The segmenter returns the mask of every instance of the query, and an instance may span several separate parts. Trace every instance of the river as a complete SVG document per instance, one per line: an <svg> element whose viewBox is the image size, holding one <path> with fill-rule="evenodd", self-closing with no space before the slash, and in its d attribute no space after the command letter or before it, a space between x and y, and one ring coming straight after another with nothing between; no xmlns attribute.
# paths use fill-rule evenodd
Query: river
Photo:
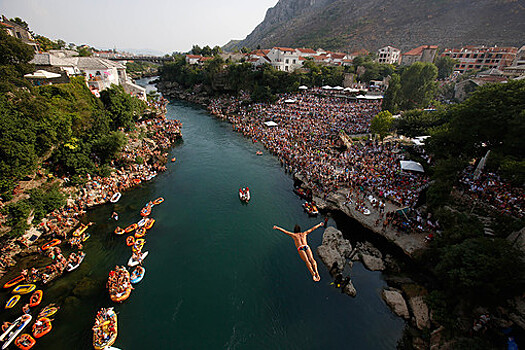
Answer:
<svg viewBox="0 0 525 350"><path fill-rule="evenodd" d="M168 170L146 184L124 194L116 205L105 205L90 211L85 219L96 223L90 230L92 237L85 243L86 259L79 269L56 281L44 291L44 304L53 301L61 302L62 308L53 324L53 331L39 340L37 349L91 349L91 329L96 311L101 307L115 306L119 314L119 334L115 346L125 350L147 349L394 349L404 327L404 322L390 311L381 299L380 292L385 285L380 272L370 272L357 262L352 269L352 280L359 294L353 299L330 285L331 279L327 269L318 258L321 281L315 284L289 237L271 228L275 224L290 229L297 223L305 229L319 222L323 218L309 218L301 208L302 200L292 193L293 179L283 171L276 157L270 155L260 146L232 131L231 124L213 118L202 108L172 100L168 106L167 117L183 121L183 140L170 150L170 157L176 157L176 161L168 164ZM125 265L131 253L122 236L112 234L117 223L109 219L113 209L120 214L119 225L124 227L141 219L139 212L145 203L161 196L166 200L151 211L156 223L148 233L145 249L150 252L144 263L146 274L126 302L118 306L111 302L105 288L107 274L116 264ZM238 187L249 186L252 196L250 203L243 206L237 195ZM314 251L321 244L323 228L310 233L309 242ZM264 151L261 157L254 153L259 150ZM328 225L336 225L335 221L329 220ZM144 79L138 84L144 84L150 79Z"/></svg>

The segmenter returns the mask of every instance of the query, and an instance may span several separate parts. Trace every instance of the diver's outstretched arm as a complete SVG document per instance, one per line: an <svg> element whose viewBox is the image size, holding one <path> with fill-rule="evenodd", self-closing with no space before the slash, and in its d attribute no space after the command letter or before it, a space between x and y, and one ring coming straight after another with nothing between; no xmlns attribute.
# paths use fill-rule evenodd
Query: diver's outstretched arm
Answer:
<svg viewBox="0 0 525 350"><path fill-rule="evenodd" d="M322 226L324 226L324 223L322 222L316 225L304 232L307 235L312 232L316 229Z"/></svg>
<svg viewBox="0 0 525 350"><path fill-rule="evenodd" d="M274 229L278 230L290 236L294 235L290 232L282 228L275 225L274 224L273 229Z"/></svg>

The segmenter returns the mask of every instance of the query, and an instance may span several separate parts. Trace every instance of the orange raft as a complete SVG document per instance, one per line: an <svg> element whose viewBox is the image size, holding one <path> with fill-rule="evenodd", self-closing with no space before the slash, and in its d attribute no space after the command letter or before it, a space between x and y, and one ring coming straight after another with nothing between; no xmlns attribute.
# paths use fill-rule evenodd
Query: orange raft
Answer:
<svg viewBox="0 0 525 350"><path fill-rule="evenodd" d="M128 236L126 240L126 244L129 246L131 246L135 244L135 240L134 236Z"/></svg>
<svg viewBox="0 0 525 350"><path fill-rule="evenodd" d="M50 248L60 244L61 242L61 240L57 239L53 239L53 240L43 245L42 245L41 249L44 251Z"/></svg>
<svg viewBox="0 0 525 350"><path fill-rule="evenodd" d="M9 288L16 285L17 284L25 280L25 277L22 275L20 275L7 282L3 287L4 288Z"/></svg>
<svg viewBox="0 0 525 350"><path fill-rule="evenodd" d="M158 205L162 203L164 200L164 198L162 197L160 197L151 202L155 205Z"/></svg>
<svg viewBox="0 0 525 350"><path fill-rule="evenodd" d="M132 290L132 286L130 280L130 274L125 267L117 267L116 271L111 271L108 283L110 297L113 302L120 302L124 301L129 298ZM114 281L119 281L116 283L112 282L112 275Z"/></svg>
<svg viewBox="0 0 525 350"><path fill-rule="evenodd" d="M151 214L151 210L152 204L150 203L152 202L148 203L148 205L147 205L142 209L140 214L143 216L149 216Z"/></svg>
<svg viewBox="0 0 525 350"><path fill-rule="evenodd" d="M121 228L118 226L114 231L114 233L118 235L122 235L124 232L125 234L125 230Z"/></svg>
<svg viewBox="0 0 525 350"><path fill-rule="evenodd" d="M32 331L33 329L33 335L35 338L39 338L49 333L52 329L51 319L45 317L37 320L37 321L33 326ZM38 325L39 321L42 324Z"/></svg>
<svg viewBox="0 0 525 350"><path fill-rule="evenodd" d="M125 228L125 230L124 230L126 233L130 233L137 229L138 225L137 223L134 223Z"/></svg>
<svg viewBox="0 0 525 350"><path fill-rule="evenodd" d="M141 227L139 228L138 228L135 234L135 238L139 238L143 237L146 233L146 229L145 227Z"/></svg>
<svg viewBox="0 0 525 350"><path fill-rule="evenodd" d="M29 306L32 307L38 306L41 302L43 297L43 291L41 290L36 290L31 296L29 300Z"/></svg>
<svg viewBox="0 0 525 350"><path fill-rule="evenodd" d="M23 350L28 350L32 348L35 345L36 341L31 335L25 333L21 335L13 342L19 348Z"/></svg>
<svg viewBox="0 0 525 350"><path fill-rule="evenodd" d="M147 222L146 222L144 227L148 230L151 229L151 228L155 222L155 219L151 218L148 218Z"/></svg>
<svg viewBox="0 0 525 350"><path fill-rule="evenodd" d="M89 225L83 224L81 224L72 234L73 236L78 237L80 236L87 230L88 226Z"/></svg>

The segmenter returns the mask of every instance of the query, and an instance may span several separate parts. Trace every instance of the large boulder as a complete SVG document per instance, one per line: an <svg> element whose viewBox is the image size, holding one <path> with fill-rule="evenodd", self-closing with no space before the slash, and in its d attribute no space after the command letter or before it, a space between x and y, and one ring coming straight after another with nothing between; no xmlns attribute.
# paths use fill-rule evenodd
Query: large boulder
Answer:
<svg viewBox="0 0 525 350"><path fill-rule="evenodd" d="M345 262L345 260L338 250L327 245L322 245L317 248L317 252L319 256L325 265L330 269L334 268L339 271L343 269Z"/></svg>
<svg viewBox="0 0 525 350"><path fill-rule="evenodd" d="M365 254L362 254L361 257L363 264L368 270L373 271L383 271L385 268L384 261L383 263L382 259L377 257Z"/></svg>
<svg viewBox="0 0 525 350"><path fill-rule="evenodd" d="M343 238L342 232L338 230L334 227L330 226L325 229L323 236L322 245L317 248L318 255L329 269L335 268L339 271L343 269L346 262L346 257L352 252L352 247L349 241Z"/></svg>
<svg viewBox="0 0 525 350"><path fill-rule="evenodd" d="M405 300L402 295L399 291L391 290L382 290L382 296L387 304L395 314L406 319L410 318L409 317L409 313L407 305Z"/></svg>
<svg viewBox="0 0 525 350"><path fill-rule="evenodd" d="M417 328L421 330L430 327L430 322L428 306L426 304L422 296L416 296L410 298L408 302L415 320Z"/></svg>
<svg viewBox="0 0 525 350"><path fill-rule="evenodd" d="M344 286L343 291L346 294L352 297L355 297L357 293L357 292L352 282L353 281L349 281L349 283Z"/></svg>

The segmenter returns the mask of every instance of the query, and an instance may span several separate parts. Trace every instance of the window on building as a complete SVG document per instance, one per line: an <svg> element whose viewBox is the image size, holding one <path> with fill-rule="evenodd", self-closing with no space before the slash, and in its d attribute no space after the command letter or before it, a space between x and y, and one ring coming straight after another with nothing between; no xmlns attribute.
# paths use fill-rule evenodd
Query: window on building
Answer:
<svg viewBox="0 0 525 350"><path fill-rule="evenodd" d="M285 66L285 71L288 71L289 69L289 67L287 66Z"/></svg>
<svg viewBox="0 0 525 350"><path fill-rule="evenodd" d="M20 32L16 32L17 37L20 39L22 38L21 33Z"/></svg>
<svg viewBox="0 0 525 350"><path fill-rule="evenodd" d="M296 64L296 60L294 58L292 62L294 63L292 64Z"/></svg>
<svg viewBox="0 0 525 350"><path fill-rule="evenodd" d="M286 59L285 62L287 65L289 63L289 59Z"/></svg>

